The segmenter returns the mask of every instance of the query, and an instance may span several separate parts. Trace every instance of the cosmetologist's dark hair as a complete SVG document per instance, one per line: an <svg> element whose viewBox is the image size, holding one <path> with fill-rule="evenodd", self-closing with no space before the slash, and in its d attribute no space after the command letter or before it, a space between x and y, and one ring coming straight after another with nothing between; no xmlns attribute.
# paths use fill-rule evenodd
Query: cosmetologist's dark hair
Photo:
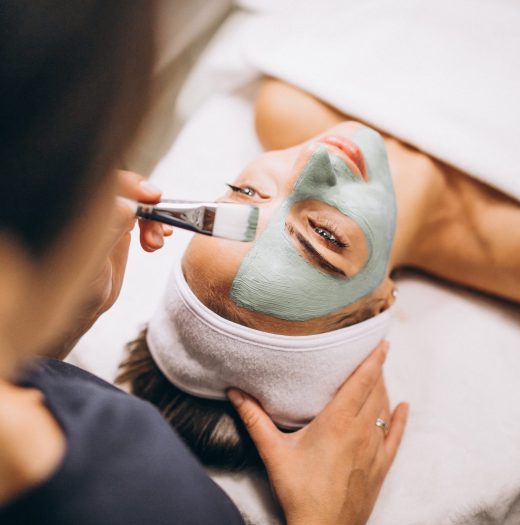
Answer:
<svg viewBox="0 0 520 525"><path fill-rule="evenodd" d="M87 204L130 145L147 108L154 53L154 0L58 0L46 1L24 0L3 0L0 4L0 194L0 231L13 236L36 256L43 254L47 246L55 241L74 213L81 213L81 206Z"/></svg>

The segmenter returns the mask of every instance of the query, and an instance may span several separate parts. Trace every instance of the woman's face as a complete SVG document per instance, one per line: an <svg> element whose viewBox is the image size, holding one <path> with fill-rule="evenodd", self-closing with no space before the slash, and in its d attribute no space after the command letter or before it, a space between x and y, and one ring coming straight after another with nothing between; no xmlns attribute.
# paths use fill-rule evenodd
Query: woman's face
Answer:
<svg viewBox="0 0 520 525"><path fill-rule="evenodd" d="M296 334L323 332L345 325L353 314L371 306L373 315L388 305L392 285L386 277L387 254L383 262L379 244L384 243L388 233L382 225L381 215L391 215L391 207L380 201L388 200L393 204L393 192L390 188L391 199L382 194L371 179L378 164L366 154L374 155L374 148L364 148L357 145L360 132L368 130L356 122L346 122L303 144L285 150L263 153L235 179L221 201L254 204L260 208L259 223L255 243L240 243L209 237L195 236L188 248L183 261L183 268L190 286L204 303L204 280L219 283L219 287L237 306L248 323L257 328L273 332ZM367 269L377 273L384 273L374 285L366 275ZM393 221L394 217L383 217L383 222ZM383 184L391 185L391 181L384 179Z"/></svg>

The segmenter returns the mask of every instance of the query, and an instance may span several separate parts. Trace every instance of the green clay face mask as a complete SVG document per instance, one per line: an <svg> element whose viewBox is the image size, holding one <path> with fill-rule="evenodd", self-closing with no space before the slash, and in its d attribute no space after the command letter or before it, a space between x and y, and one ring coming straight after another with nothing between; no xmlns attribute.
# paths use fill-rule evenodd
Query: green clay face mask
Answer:
<svg viewBox="0 0 520 525"><path fill-rule="evenodd" d="M368 176L367 182L352 172L342 159L329 152L325 146L319 146L304 167L289 196L280 206L253 247L244 258L232 284L230 295L234 302L248 309L285 320L304 321L337 311L365 296L375 289L385 277L395 229L396 208L394 191L383 138L376 132L366 127L361 127L351 139L360 149L364 158ZM316 268L299 253L286 229L287 216L294 205L305 200L318 200L333 207L350 218L361 228L368 246L368 258L362 269L350 278L339 278L325 273Z"/></svg>

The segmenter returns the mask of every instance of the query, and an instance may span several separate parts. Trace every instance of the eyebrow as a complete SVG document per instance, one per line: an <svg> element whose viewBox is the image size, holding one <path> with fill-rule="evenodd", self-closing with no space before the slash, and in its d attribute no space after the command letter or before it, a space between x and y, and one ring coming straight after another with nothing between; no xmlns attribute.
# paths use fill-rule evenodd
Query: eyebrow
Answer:
<svg viewBox="0 0 520 525"><path fill-rule="evenodd" d="M344 271L338 268L331 263L320 254L305 237L295 230L291 223L286 222L286 227L290 235L296 239L300 244L305 252L309 255L318 266L330 273L346 278L347 276Z"/></svg>

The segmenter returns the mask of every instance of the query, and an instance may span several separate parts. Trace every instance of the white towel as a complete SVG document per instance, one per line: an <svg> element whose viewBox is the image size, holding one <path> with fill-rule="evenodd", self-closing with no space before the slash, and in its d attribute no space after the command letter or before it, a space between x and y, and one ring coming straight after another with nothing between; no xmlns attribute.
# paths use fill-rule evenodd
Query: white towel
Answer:
<svg viewBox="0 0 520 525"><path fill-rule="evenodd" d="M438 0L434 2L419 2L415 0L390 0L338 1L325 0L319 3L302 1L300 5L264 16L250 26L247 53L249 63L264 73L282 79L307 91L347 114L360 119L409 143L520 200L520 170L517 156L520 147L520 6L516 0Z"/></svg>
<svg viewBox="0 0 520 525"><path fill-rule="evenodd" d="M179 388L193 395L210 399L226 399L226 390L231 387L238 387L256 398L276 423L287 428L301 427L322 411L344 381L387 333L390 324L392 308L370 319L352 326L321 334L306 336L285 336L258 331L224 319L202 304L188 286L179 262L174 268L162 302L149 323L147 340L152 356L166 377Z"/></svg>

